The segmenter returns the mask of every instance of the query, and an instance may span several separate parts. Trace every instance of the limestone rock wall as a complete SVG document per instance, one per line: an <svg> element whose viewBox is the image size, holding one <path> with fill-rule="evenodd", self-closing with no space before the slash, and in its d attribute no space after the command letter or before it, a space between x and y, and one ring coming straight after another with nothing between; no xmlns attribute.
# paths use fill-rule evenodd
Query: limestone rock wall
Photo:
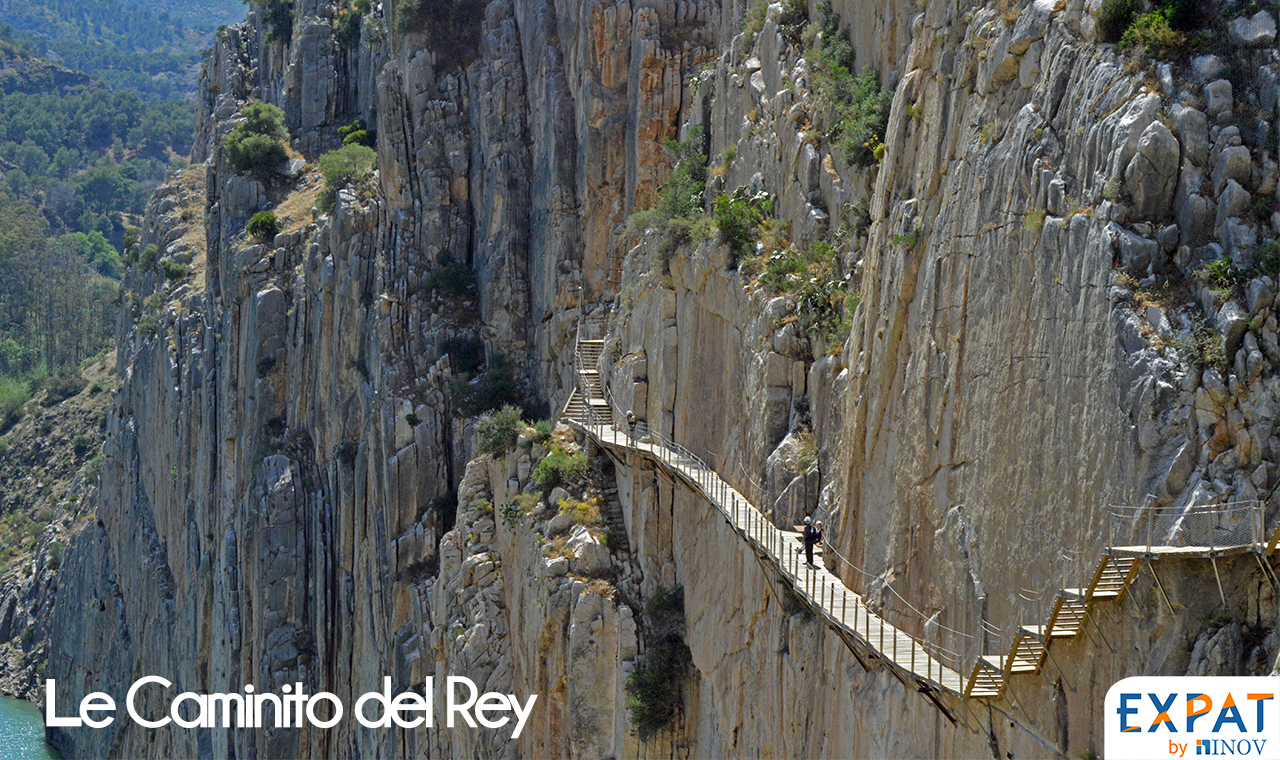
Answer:
<svg viewBox="0 0 1280 760"><path fill-rule="evenodd" d="M513 364L523 391L559 408L573 385L573 336L584 317L603 318L603 376L617 405L699 454L784 526L812 513L829 522L827 563L891 616L969 657L984 650L979 626L1024 623L1016 589L1047 586L1064 550L1093 558L1106 536L1106 505L1181 505L1267 496L1274 485L1275 283L1261 276L1227 290L1194 274L1206 261L1246 268L1274 232L1252 201L1276 194L1276 165L1263 140L1276 105L1274 83L1234 91L1211 61L1155 71L1155 84L1097 41L1086 4L837 3L859 66L872 65L895 95L880 164L858 167L824 140L809 60L772 5L749 46L741 30L748 2L587 3L493 0L475 18L478 43L459 60L427 30L403 31L392 2L370 11L352 48L333 36L334 3L301 0L286 39L257 10L221 34L202 75L194 169L159 191L147 209L142 245L195 271L186 282L135 266L117 339L122 388L111 415L96 516L67 550L50 619L49 673L72 694L121 691L137 676L158 672L197 692L296 682L335 692L348 704L390 674L400 691L431 675L467 675L487 688L541 696L526 734L364 730L350 720L332 731L143 731L131 725L52 734L66 756L344 757L730 755L946 756L1078 754L1099 744L1102 694L1123 674L1266 670L1275 659L1276 601L1250 561L1226 563L1225 605L1192 567L1169 563L1167 610L1144 578L1126 605L1099 613L1108 646L1080 638L1060 650L1072 670L1016 682L1017 708L931 703L803 615L708 506L639 459L613 461L628 557L556 514L557 494L538 497L530 472L545 451L525 437L508 458L475 457L474 426L453 414L460 373L443 342L472 337ZM626 218L652 203L671 166L662 144L702 126L712 158L732 154L707 196L741 187L773 196L778 227L797 245L835 240L841 276L860 300L847 341L800 329L794 298L766 296L715 238L681 247L664 268L656 242L627 233ZM636 746L622 687L640 646L645 596L683 585L695 668L680 725L655 744ZM284 108L299 158L287 176L257 178L229 167L219 142L255 97ZM321 180L307 165L357 116L379 132L376 177L338 191L332 212L313 211ZM474 300L432 292L430 274L451 259L476 271ZM250 240L244 222L269 208L285 223L273 240ZM1217 334L1223 356L1200 362L1177 336ZM1243 59L1274 73L1268 54L1248 47Z"/></svg>

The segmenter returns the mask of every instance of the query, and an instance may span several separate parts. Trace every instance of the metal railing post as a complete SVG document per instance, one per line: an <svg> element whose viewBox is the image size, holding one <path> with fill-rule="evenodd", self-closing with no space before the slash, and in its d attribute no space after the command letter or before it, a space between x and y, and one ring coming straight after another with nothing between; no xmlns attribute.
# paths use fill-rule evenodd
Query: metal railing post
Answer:
<svg viewBox="0 0 1280 760"><path fill-rule="evenodd" d="M1146 553L1149 555L1151 551L1153 527L1156 515L1156 509L1153 505L1150 509L1148 517L1148 525L1146 547Z"/></svg>
<svg viewBox="0 0 1280 760"><path fill-rule="evenodd" d="M1255 550L1261 551L1265 532L1265 514L1263 508L1263 504L1261 500L1255 500L1253 512L1255 518L1253 529L1253 534Z"/></svg>

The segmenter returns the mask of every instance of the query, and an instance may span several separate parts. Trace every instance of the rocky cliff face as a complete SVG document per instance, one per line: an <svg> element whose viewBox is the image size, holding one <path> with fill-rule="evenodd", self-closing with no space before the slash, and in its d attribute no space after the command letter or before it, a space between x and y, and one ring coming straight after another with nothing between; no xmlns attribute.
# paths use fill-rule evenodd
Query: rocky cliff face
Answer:
<svg viewBox="0 0 1280 760"><path fill-rule="evenodd" d="M505 356L525 401L562 406L572 386L573 339L579 323L604 326L603 375L619 405L699 454L784 526L814 512L829 522L827 565L901 622L968 656L983 651L983 623L1006 630L1023 619L1017 589L1046 587L1064 551L1093 557L1108 538L1105 506L1202 504L1265 497L1274 486L1277 335L1272 279L1249 268L1266 257L1276 185L1274 49L1239 39L1218 59L1149 68L1097 43L1096 3L967 4L845 3L807 13L840 15L859 67L872 66L893 95L881 159L863 165L829 142L812 44L783 7L711 2L581 4L492 0L467 21L475 46L446 45L445 27L413 29L410 2L368 11L353 42L334 33L346 3L298 0L285 35L262 7L220 36L203 73L195 168L174 179L149 205L142 243L195 271L187 283L134 270L117 340L121 390L109 420L96 520L78 534L59 574L48 667L65 694L121 693L134 678L157 672L196 692L303 683L351 703L390 674L400 691L431 675L468 675L486 688L541 696L531 727L516 741L506 731L366 731L350 720L329 731L143 730L127 722L52 735L67 756L619 756L632 754L893 756L1074 755L1100 745L1102 696L1113 680L1131 673L1262 672L1275 666L1276 596L1252 561L1224 562L1224 598L1188 563L1162 566L1166 605L1145 576L1123 607L1100 614L1107 646L1083 639L1054 652L1071 670L1018 683L1017 706L934 705L849 649L795 606L705 503L645 464L588 452L605 477L582 493L543 494L531 471L546 450L524 437L508 457L475 456L474 426L454 413L477 371L455 347L479 340L491 366ZM831 242L835 277L859 297L849 336L804 329L799 296L769 290L718 239L690 240L673 252L625 223L654 202L672 166L662 142L701 134L716 163L706 200L741 187L771 195L776 234L800 247ZM683 585L692 662L682 721L646 747L633 738L622 686L640 648L645 598ZM284 107L298 161L266 180L234 171L220 145L251 98ZM359 117L378 130L377 179L338 191L332 212L314 210L321 179L306 161L339 144L337 129ZM602 527L565 524L558 503L596 493L628 547L610 549ZM268 208L283 222L274 239L250 240L244 222ZM458 262L475 271L475 291L441 289L437 275ZM1237 82L1221 78L1228 65L1262 72Z"/></svg>

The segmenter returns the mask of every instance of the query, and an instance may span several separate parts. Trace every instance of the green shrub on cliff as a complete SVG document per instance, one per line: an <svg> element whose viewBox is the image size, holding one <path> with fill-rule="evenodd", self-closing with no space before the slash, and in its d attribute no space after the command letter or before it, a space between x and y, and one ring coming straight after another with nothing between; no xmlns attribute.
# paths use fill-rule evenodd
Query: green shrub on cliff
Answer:
<svg viewBox="0 0 1280 760"><path fill-rule="evenodd" d="M502 354L492 356L488 361L485 372L481 376L470 382L456 381L451 388L455 413L464 418L480 415L485 412L498 409L506 405L519 405L520 399L516 379L510 364Z"/></svg>
<svg viewBox="0 0 1280 760"><path fill-rule="evenodd" d="M550 453L538 462L532 473L533 478L543 492L550 492L554 487L580 485L585 482L588 472L588 462L585 453L570 454L559 450Z"/></svg>
<svg viewBox="0 0 1280 760"><path fill-rule="evenodd" d="M459 336L447 339L440 344L441 352L449 355L452 370L456 373L463 374L469 374L474 372L484 363L485 349L482 341L472 337Z"/></svg>
<svg viewBox="0 0 1280 760"><path fill-rule="evenodd" d="M191 267L187 264L180 263L171 259L166 259L159 264L162 272L168 280L180 280L189 276L191 272Z"/></svg>
<svg viewBox="0 0 1280 760"><path fill-rule="evenodd" d="M287 150L283 142L288 136L283 112L278 106L256 101L246 106L242 113L246 120L235 127L225 138L224 144L229 162L239 171L251 171L264 178L277 171L288 157Z"/></svg>
<svg viewBox="0 0 1280 760"><path fill-rule="evenodd" d="M425 284L428 289L441 295L455 297L460 297L472 294L475 289L476 279L474 271L464 263L456 261L451 253L445 252L440 258L437 265L427 275Z"/></svg>
<svg viewBox="0 0 1280 760"><path fill-rule="evenodd" d="M362 119L356 119L348 125L338 129L338 134L342 139L344 145L357 144L372 148L376 145L376 130L369 130Z"/></svg>
<svg viewBox="0 0 1280 760"><path fill-rule="evenodd" d="M261 243L270 241L278 234L280 227L278 220L275 214L269 211L262 211L255 214L246 225L246 230L253 239Z"/></svg>
<svg viewBox="0 0 1280 760"><path fill-rule="evenodd" d="M703 200L707 179L707 152L705 131L700 125L691 129L684 141L667 140L666 147L673 158L673 169L665 183L660 187L657 200L648 210L637 212L628 219L628 233L638 236L652 231L658 235L657 249L663 273L669 273L669 264L675 250L681 246L709 236L712 230L704 209Z"/></svg>
<svg viewBox="0 0 1280 760"><path fill-rule="evenodd" d="M792 296L796 304L797 322L805 333L824 337L832 349L842 345L850 330L852 317L858 303L857 297L848 293L848 281L841 275L842 266L838 249L825 241L819 241L802 250L794 246L766 255L757 256L744 261L742 271L745 276L754 276L756 284L770 293Z"/></svg>
<svg viewBox="0 0 1280 760"><path fill-rule="evenodd" d="M291 39L293 28L294 3L290 0L252 0L252 2L262 8L262 17L267 27L266 41L275 41L286 42Z"/></svg>
<svg viewBox="0 0 1280 760"><path fill-rule="evenodd" d="M281 140L288 139L289 133L285 123L285 115L282 109L272 104L259 101L253 101L246 105L241 114L245 120L240 126L250 133L266 136Z"/></svg>
<svg viewBox="0 0 1280 760"><path fill-rule="evenodd" d="M340 6L334 19L334 36L344 48L352 48L359 42L363 17L371 10L372 0L355 0L348 5Z"/></svg>
<svg viewBox="0 0 1280 760"><path fill-rule="evenodd" d="M1119 45L1124 48L1137 48L1154 57L1170 57L1187 45L1189 39L1187 35L1173 27L1173 22L1178 10L1176 3L1165 3L1151 12L1137 16L1123 34Z"/></svg>
<svg viewBox="0 0 1280 760"><path fill-rule="evenodd" d="M644 652L638 659L635 670L628 675L625 687L629 714L637 736L642 741L647 741L675 724L684 709L684 688L692 671L692 655L684 640L686 623L683 593L680 587L670 589L660 588L646 601L643 619Z"/></svg>
<svg viewBox="0 0 1280 760"><path fill-rule="evenodd" d="M1265 242L1260 246L1256 254L1257 265L1260 272L1275 279L1280 276L1280 242L1274 239Z"/></svg>
<svg viewBox="0 0 1280 760"><path fill-rule="evenodd" d="M1111 43L1119 42L1141 8L1141 0L1104 0L1096 16L1098 37L1102 42Z"/></svg>
<svg viewBox="0 0 1280 760"><path fill-rule="evenodd" d="M510 405L505 405L500 410L487 412L480 417L476 424L477 442L477 453L487 455L495 459L505 456L515 447L522 425L520 408Z"/></svg>
<svg viewBox="0 0 1280 760"><path fill-rule="evenodd" d="M158 245L153 243L147 246L140 255L138 263L139 269L144 272L157 271L159 256L159 249Z"/></svg>
<svg viewBox="0 0 1280 760"><path fill-rule="evenodd" d="M736 268L740 261L754 252L755 244L761 225L773 216L773 199L766 193L748 194L745 188L740 188L733 193L717 195L713 207L713 216L722 240L730 245L730 269Z"/></svg>
<svg viewBox="0 0 1280 760"><path fill-rule="evenodd" d="M823 17L820 41L805 54L811 70L813 90L825 115L828 126L827 139L841 146L849 162L869 166L877 163L892 101L892 90L881 87L876 70L867 67L856 75L854 50L848 36L839 26L839 17L834 14L829 2L819 7Z"/></svg>
<svg viewBox="0 0 1280 760"><path fill-rule="evenodd" d="M1150 56L1164 58L1176 56L1196 44L1202 44L1213 39L1213 35L1202 30L1204 12L1197 0L1165 0L1155 3L1150 12L1143 13L1143 4L1138 0L1105 0L1097 13L1098 37L1102 42L1117 43L1119 48L1139 50Z"/></svg>
<svg viewBox="0 0 1280 760"><path fill-rule="evenodd" d="M349 184L362 182L371 176L377 157L376 152L367 146L356 144L350 144L336 150L327 152L319 157L317 164L324 178L324 186L318 204L321 209L327 211L332 209L337 191Z"/></svg>

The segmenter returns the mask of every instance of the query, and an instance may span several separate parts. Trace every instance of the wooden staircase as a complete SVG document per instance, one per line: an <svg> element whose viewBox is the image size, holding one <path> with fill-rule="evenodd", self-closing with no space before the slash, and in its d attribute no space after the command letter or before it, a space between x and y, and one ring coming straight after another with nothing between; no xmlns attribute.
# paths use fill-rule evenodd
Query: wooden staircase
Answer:
<svg viewBox="0 0 1280 760"><path fill-rule="evenodd" d="M1139 560L1132 557L1115 557L1104 554L1087 589L1068 588L1060 590L1055 597L1046 625L1021 625L1015 631L1009 656L1002 658L1002 681L1017 673L1038 673L1042 668L1052 641L1061 638L1073 638L1081 632L1091 603L1102 600L1121 601L1139 568Z"/></svg>
<svg viewBox="0 0 1280 760"><path fill-rule="evenodd" d="M1005 679L1003 673L1003 663L1004 657L987 655L978 658L964 694L965 698L997 698L1002 694L1005 684Z"/></svg>
<svg viewBox="0 0 1280 760"><path fill-rule="evenodd" d="M571 393L570 397L564 409L563 415L575 420L585 420L587 416L586 411L587 407L577 389L574 389Z"/></svg>
<svg viewBox="0 0 1280 760"><path fill-rule="evenodd" d="M576 344L578 387L578 404L584 404L590 408L593 417L598 424L613 425L612 411L602 385L599 370L600 359L604 352L604 340L578 339ZM586 414L580 414L576 419L586 419Z"/></svg>
<svg viewBox="0 0 1280 760"><path fill-rule="evenodd" d="M606 341L582 336L602 334L603 323L587 321L580 325L575 347L576 386L564 408L564 417L603 446L640 452L707 496L763 562L775 569L790 588L831 626L860 658L864 653L884 661L904 683L914 683L950 718L951 714L937 696L944 693L975 699L1001 699L1013 674L1037 674L1043 669L1054 640L1075 638L1083 632L1092 607L1103 601L1122 602L1144 561L1152 561L1163 547L1146 546L1146 554L1133 555L1127 547L1112 545L1104 551L1085 588L1062 588L1053 595L1044 624L1017 625L1007 654L985 654L977 658L967 679L958 661L959 656L923 641L889 623L821 565L809 566L798 559L793 545L796 534L779 531L762 513L719 476L717 472L678 444L653 436L640 439L614 429L614 414L599 371ZM603 511L620 555L629 558L631 550L615 486L605 489ZM1263 549L1263 558L1280 548L1280 527L1273 534L1254 539L1254 544L1233 547L1241 551Z"/></svg>

